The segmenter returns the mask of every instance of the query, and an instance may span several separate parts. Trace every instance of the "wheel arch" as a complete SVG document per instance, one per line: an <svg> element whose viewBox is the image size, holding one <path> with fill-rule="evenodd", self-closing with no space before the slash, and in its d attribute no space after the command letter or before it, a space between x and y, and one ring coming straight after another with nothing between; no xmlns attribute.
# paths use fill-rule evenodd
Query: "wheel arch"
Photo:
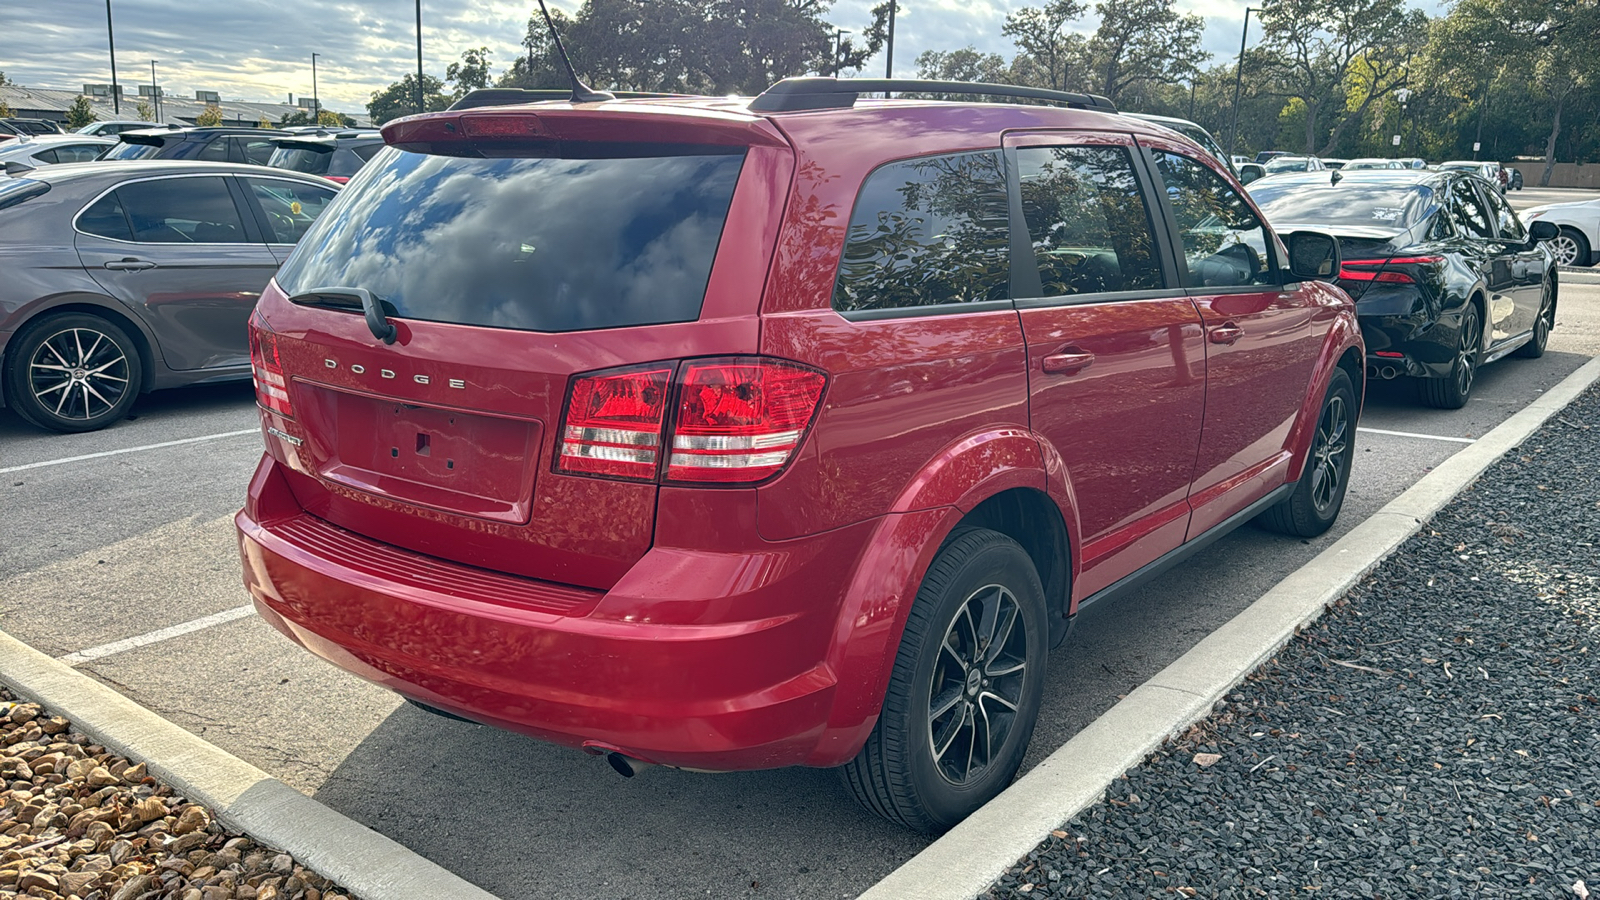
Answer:
<svg viewBox="0 0 1600 900"><path fill-rule="evenodd" d="M156 344L142 323L113 301L82 295L71 295L39 303L17 323L11 339L6 346L8 350L15 338L41 319L52 315L74 313L92 315L107 319L127 333L134 342L139 355L142 376L140 390L141 395L152 391L157 367ZM0 378L4 377L4 353L0 351ZM0 382L0 405L4 404L5 390Z"/></svg>

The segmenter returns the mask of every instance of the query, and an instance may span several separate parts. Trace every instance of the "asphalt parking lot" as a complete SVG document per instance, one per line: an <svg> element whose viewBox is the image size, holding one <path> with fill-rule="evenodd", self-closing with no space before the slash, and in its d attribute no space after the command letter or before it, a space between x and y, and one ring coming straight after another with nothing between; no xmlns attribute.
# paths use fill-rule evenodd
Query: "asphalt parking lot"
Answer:
<svg viewBox="0 0 1600 900"><path fill-rule="evenodd" d="M794 770L709 776L657 769L625 782L598 759L483 727L442 720L399 704L394 696L315 661L246 611L230 523L260 449L252 393L248 384L170 391L143 398L133 420L91 435L45 436L0 410L0 628L47 653L63 657L160 714L505 898L574 895L627 898L764 897L852 897L919 850L926 842L855 808L828 771ZM1510 359L1484 368L1468 408L1453 413L1422 409L1400 383L1372 384L1364 414L1350 496L1335 530L1309 543L1243 529L1135 594L1087 613L1072 638L1051 657L1051 682L1027 765L1033 764L1276 582L1460 448L1532 400L1600 351L1600 284L1564 284L1558 326L1543 360ZM1519 206L1540 202L1526 191L1512 196Z"/></svg>

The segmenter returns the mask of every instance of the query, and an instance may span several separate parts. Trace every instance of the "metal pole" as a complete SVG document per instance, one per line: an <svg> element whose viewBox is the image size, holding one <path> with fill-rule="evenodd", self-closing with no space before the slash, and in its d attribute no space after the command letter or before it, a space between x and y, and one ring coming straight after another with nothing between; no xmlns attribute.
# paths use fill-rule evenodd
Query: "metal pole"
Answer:
<svg viewBox="0 0 1600 900"><path fill-rule="evenodd" d="M320 112L320 104L317 85L316 62L319 53L313 52L311 57L313 80L313 119L312 124L319 124Z"/></svg>
<svg viewBox="0 0 1600 900"><path fill-rule="evenodd" d="M416 100L418 113L424 112L423 61L421 0L416 0L417 67Z"/></svg>
<svg viewBox="0 0 1600 900"><path fill-rule="evenodd" d="M892 78L895 22L897 7L897 0L890 0L886 47L887 51L886 58L886 78Z"/></svg>
<svg viewBox="0 0 1600 900"><path fill-rule="evenodd" d="M1198 81L1198 74L1192 75L1191 88L1191 94L1189 106L1188 117L1191 121L1194 119L1194 112Z"/></svg>
<svg viewBox="0 0 1600 900"><path fill-rule="evenodd" d="M115 115L120 116L120 92L118 87L115 63L114 34L112 20L111 0L106 0L106 5L108 28L108 43L110 54L112 90Z"/></svg>
<svg viewBox="0 0 1600 900"><path fill-rule="evenodd" d="M1474 144L1473 159L1478 161L1481 144L1481 140L1492 83L1492 77L1486 83L1480 105L1480 112Z"/></svg>
<svg viewBox="0 0 1600 900"><path fill-rule="evenodd" d="M154 104L154 112L157 124L162 124L160 93L156 73L157 60L151 60L152 94L152 101Z"/></svg>
<svg viewBox="0 0 1600 900"><path fill-rule="evenodd" d="M832 73L836 78L842 68L841 51L842 53L842 35L849 30L840 28L836 30L836 39L833 71Z"/></svg>
<svg viewBox="0 0 1600 900"><path fill-rule="evenodd" d="M1227 149L1230 156L1237 150L1237 124L1242 82L1242 65L1246 47L1250 13L1259 9L1247 7L1244 20L1244 24L1241 37L1241 46L1236 71L1236 81Z"/></svg>

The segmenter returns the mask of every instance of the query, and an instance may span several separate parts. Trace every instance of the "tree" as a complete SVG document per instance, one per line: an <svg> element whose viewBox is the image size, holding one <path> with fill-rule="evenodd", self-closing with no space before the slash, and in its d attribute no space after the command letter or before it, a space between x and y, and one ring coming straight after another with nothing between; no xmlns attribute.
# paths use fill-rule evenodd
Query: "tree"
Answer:
<svg viewBox="0 0 1600 900"><path fill-rule="evenodd" d="M142 99L137 102L135 109L136 114L141 121L155 121L155 113L148 101Z"/></svg>
<svg viewBox="0 0 1600 900"><path fill-rule="evenodd" d="M1087 41L1083 35L1069 30L1068 26L1082 16L1086 6L1077 0L1050 0L1042 7L1027 7L1007 16L1001 34L1011 38L1025 59L1013 64L1019 73L1032 76L1027 80L1040 86L1058 90L1079 87L1083 78Z"/></svg>
<svg viewBox="0 0 1600 900"><path fill-rule="evenodd" d="M1261 14L1265 37L1262 43L1282 96L1304 104L1304 148L1307 153L1319 151L1319 138L1331 124L1331 129L1320 150L1324 154L1339 141L1348 124L1362 120L1372 101L1407 83L1407 61L1427 34L1427 14L1404 7L1403 0L1265 0ZM1364 100L1353 109L1347 109L1350 78L1359 65L1368 82L1363 87Z"/></svg>
<svg viewBox="0 0 1600 900"><path fill-rule="evenodd" d="M257 127L267 129L273 128L274 126L270 119L264 116L263 116L258 119Z"/></svg>
<svg viewBox="0 0 1600 900"><path fill-rule="evenodd" d="M408 74L403 78L382 90L372 92L367 108L374 124L379 125L398 117L417 113L416 102L416 75ZM446 109L452 104L453 98L443 93L444 83L435 77L424 75L423 83L425 111L438 111Z"/></svg>
<svg viewBox="0 0 1600 900"><path fill-rule="evenodd" d="M4 86L10 83L7 79L3 71L0 71L0 86Z"/></svg>
<svg viewBox="0 0 1600 900"><path fill-rule="evenodd" d="M291 113L287 113L282 116L279 121L278 126L283 128L307 126L312 123L308 112L302 109Z"/></svg>
<svg viewBox="0 0 1600 900"><path fill-rule="evenodd" d="M339 128L346 128L355 126L355 120L350 116L324 108L318 111L315 124L322 126L327 126Z"/></svg>
<svg viewBox="0 0 1600 900"><path fill-rule="evenodd" d="M1179 15L1173 8L1172 0L1103 0L1095 6L1101 23L1087 44L1087 61L1094 78L1093 88L1119 104L1129 87L1159 82L1193 82L1210 54L1200 47L1205 21L1197 15Z"/></svg>
<svg viewBox="0 0 1600 900"><path fill-rule="evenodd" d="M223 116L222 111L219 106L212 104L207 104L202 111L196 118L195 123L198 126L217 126L222 124L223 120Z"/></svg>
<svg viewBox="0 0 1600 900"><path fill-rule="evenodd" d="M978 52L972 44L962 49L950 51L925 51L915 59L919 78L935 80L1002 83L1007 79L1007 64L1000 54Z"/></svg>
<svg viewBox="0 0 1600 900"><path fill-rule="evenodd" d="M463 51L460 62L453 62L448 65L445 79L455 85L454 96L458 99L472 90L488 87L489 81L489 59L491 52L486 46Z"/></svg>

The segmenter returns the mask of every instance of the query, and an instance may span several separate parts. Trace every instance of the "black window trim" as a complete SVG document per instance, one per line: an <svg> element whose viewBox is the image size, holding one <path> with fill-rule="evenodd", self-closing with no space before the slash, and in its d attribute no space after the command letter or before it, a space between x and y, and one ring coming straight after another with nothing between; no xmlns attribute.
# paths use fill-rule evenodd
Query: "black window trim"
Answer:
<svg viewBox="0 0 1600 900"><path fill-rule="evenodd" d="M1175 297L1184 295L1185 290L1172 243L1174 235L1164 204L1151 204L1158 186L1144 157L1144 149L1132 133L1078 130L1028 130L1007 131L1001 138L1043 137L1053 139L1050 143L1029 142L1024 145L1005 144L1008 192L1012 224L1012 303L1018 310ZM1136 182L1142 194L1165 287L1124 291L1045 296L1021 203L1020 168L1015 152L1022 148L1057 147L1115 147L1128 153ZM1085 143L1083 139L1110 135L1132 138L1132 144Z"/></svg>
<svg viewBox="0 0 1600 900"><path fill-rule="evenodd" d="M249 209L260 231L261 242L271 247L292 248L296 244L275 241L276 233L253 191L244 180L251 179L276 181L328 190L336 198L338 194L338 190L306 180L271 174L282 170L266 169L266 174L244 173L232 173L233 177L240 180L238 185L245 204Z"/></svg>
<svg viewBox="0 0 1600 900"><path fill-rule="evenodd" d="M840 251L829 290L827 308L847 321L851 322L996 311L1014 308L1016 269L1016 225L1017 207L1012 201L1012 187L1016 182L1013 161L1002 144L990 147L976 147L915 154L882 161L867 172L856 189L849 215L845 220L844 237L839 246ZM849 239L849 227L862 195L862 190L876 173L889 166L915 160L980 153L999 153L1007 188L1008 222L1010 241L1008 248L1008 292L1012 296L1005 299L861 310L840 310L833 306L833 293L837 288L844 261L844 251Z"/></svg>
<svg viewBox="0 0 1600 900"><path fill-rule="evenodd" d="M106 196L127 185L152 181L206 177L223 179L229 190L247 237L251 230L250 216L246 215L244 210L238 208L238 198L231 183L232 172L186 172L153 175L121 180L97 193L72 216L71 225L74 234L96 239L131 246L228 247L235 247L252 243L265 247L261 240L238 242L144 242L108 237L79 229L79 220L85 212ZM128 213L119 198L125 218ZM133 232L130 224L130 237Z"/></svg>
<svg viewBox="0 0 1600 900"><path fill-rule="evenodd" d="M1277 233L1263 215L1252 206L1252 210L1265 233L1273 239L1268 241L1266 247L1272 279L1261 284L1221 286L1195 285L1183 251L1182 236L1154 155L1155 151L1143 139L1136 136L1143 163L1147 169L1162 216L1166 221L1170 252L1181 276L1179 290L1191 297L1260 293L1275 289L1280 289L1299 283L1289 275L1283 261L1277 258ZM1170 152L1205 166L1203 160L1177 152L1164 149L1160 152ZM1248 193L1236 192L1243 198L1249 203ZM1224 177L1223 182L1232 190L1233 186Z"/></svg>

